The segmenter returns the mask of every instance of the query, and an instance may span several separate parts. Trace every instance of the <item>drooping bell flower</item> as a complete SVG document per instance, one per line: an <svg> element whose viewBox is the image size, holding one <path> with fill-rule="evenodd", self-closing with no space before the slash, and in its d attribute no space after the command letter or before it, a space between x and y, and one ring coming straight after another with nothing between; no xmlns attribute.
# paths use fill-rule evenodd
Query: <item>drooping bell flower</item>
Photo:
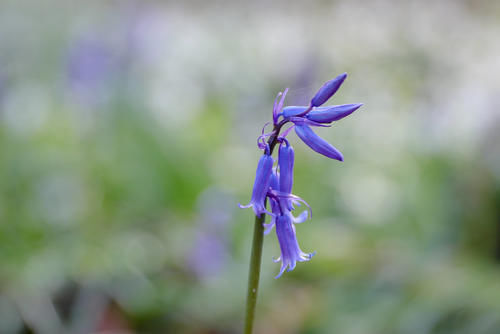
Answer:
<svg viewBox="0 0 500 334"><path fill-rule="evenodd" d="M280 172L279 179L279 191L286 194L291 194L293 185L293 179L294 157L294 150L292 146L288 144L288 141L286 141L280 145L278 159L279 157L278 164ZM287 210L293 210L292 201L289 199L283 199L282 201L285 205Z"/></svg>
<svg viewBox="0 0 500 334"><path fill-rule="evenodd" d="M274 261L277 262L281 261L281 268L279 273L275 278L279 278L288 266L288 272L294 269L297 262L309 261L315 253L304 253L300 248L296 236L295 228L289 215L283 215L276 218L276 231L281 253L280 257Z"/></svg>
<svg viewBox="0 0 500 334"><path fill-rule="evenodd" d="M265 207L265 202L266 196L270 186L271 179L272 173L272 169L274 161L272 157L267 154L263 154L259 161L256 172L256 176L253 188L251 200L249 204L244 206L240 204L239 205L240 208L247 208L252 207L257 217L263 213L271 214Z"/></svg>
<svg viewBox="0 0 500 334"><path fill-rule="evenodd" d="M346 78L348 74L344 73L327 82L322 86L311 100L311 106L316 107L320 106L326 102L331 96L333 96L340 87Z"/></svg>

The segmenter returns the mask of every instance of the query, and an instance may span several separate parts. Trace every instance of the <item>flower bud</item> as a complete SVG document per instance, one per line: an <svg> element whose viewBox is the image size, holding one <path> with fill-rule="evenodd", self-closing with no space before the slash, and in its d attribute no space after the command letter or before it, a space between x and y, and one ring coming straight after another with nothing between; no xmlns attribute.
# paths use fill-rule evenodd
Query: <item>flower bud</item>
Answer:
<svg viewBox="0 0 500 334"><path fill-rule="evenodd" d="M311 106L316 107L320 106L326 102L330 97L334 95L341 85L347 76L348 74L344 73L327 82L320 88L311 101Z"/></svg>
<svg viewBox="0 0 500 334"><path fill-rule="evenodd" d="M335 106L327 107L322 107L315 109L307 114L306 117L308 119L320 123L330 123L341 119L349 115L364 104L360 103L358 104L347 104Z"/></svg>
<svg viewBox="0 0 500 334"><path fill-rule="evenodd" d="M330 158L338 160L343 161L342 153L326 141L313 132L309 126L305 124L295 124L295 131L299 138L307 145L312 149L317 152Z"/></svg>

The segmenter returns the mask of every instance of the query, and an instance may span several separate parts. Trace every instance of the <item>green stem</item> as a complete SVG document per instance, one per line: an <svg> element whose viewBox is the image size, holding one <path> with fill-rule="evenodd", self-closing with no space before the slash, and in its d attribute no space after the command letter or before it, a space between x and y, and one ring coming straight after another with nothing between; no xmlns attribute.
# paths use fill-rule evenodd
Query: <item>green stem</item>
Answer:
<svg viewBox="0 0 500 334"><path fill-rule="evenodd" d="M264 229L263 225L265 220L265 213L255 217L254 231L250 261L248 285L246 307L246 313L244 330L244 334L251 334L253 329L253 324L255 316L255 310L257 298L260 275L261 259L263 243ZM271 156L278 141L279 135L281 128L288 122L284 120L274 126L273 133L268 140L269 149L269 153Z"/></svg>
<svg viewBox="0 0 500 334"><path fill-rule="evenodd" d="M265 218L265 213L255 217L254 232L252 246L250 263L247 295L244 334L251 334L252 332L258 291L260 274L261 259L263 244L263 233L264 229L263 225Z"/></svg>

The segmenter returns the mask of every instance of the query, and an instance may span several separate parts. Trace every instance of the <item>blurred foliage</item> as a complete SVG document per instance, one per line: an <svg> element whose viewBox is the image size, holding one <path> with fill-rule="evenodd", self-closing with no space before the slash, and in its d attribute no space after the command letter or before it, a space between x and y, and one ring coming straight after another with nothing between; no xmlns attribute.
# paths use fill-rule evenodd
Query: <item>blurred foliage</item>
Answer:
<svg viewBox="0 0 500 334"><path fill-rule="evenodd" d="M332 103L365 102L363 108L331 128L317 131L342 151L347 159L341 164L317 155L291 136L297 154L294 192L309 202L315 211L312 221L296 226L301 249L318 253L313 259L274 281L279 266L270 260L280 253L275 235L266 236L256 325L258 333L433 333L498 333L500 329L500 116L498 112L500 8L495 2L445 1L435 3L375 1L255 4L240 2L230 4L87 1L83 3L3 1L0 10L0 333L235 333L241 331L253 218L251 210L237 210L236 203L248 201L259 153L254 142L270 116L275 93L290 86L288 105L302 103L326 80L346 70L350 76Z"/></svg>

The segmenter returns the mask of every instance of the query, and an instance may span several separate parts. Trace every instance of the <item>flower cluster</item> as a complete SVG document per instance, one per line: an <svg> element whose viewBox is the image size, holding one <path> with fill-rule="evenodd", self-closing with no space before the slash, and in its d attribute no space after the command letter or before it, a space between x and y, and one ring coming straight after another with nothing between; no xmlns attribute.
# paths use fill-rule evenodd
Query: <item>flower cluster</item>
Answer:
<svg viewBox="0 0 500 334"><path fill-rule="evenodd" d="M286 138L293 128L303 142L315 151L330 158L343 161L342 153L316 134L310 127L328 127L330 123L341 119L349 115L359 108L363 104L349 104L321 107L327 100L334 95L348 75L344 73L324 84L312 98L309 106L291 106L283 107L288 88L276 97L273 109L273 132L265 133L265 128L269 123L265 125L257 141L259 146L264 152L258 164L250 203L245 206L240 205L240 209L252 207L257 217L267 213L271 218L271 222L264 224L266 235L276 226L276 232L280 247L281 255L275 262L281 261L281 269L276 278L280 277L286 269L293 270L298 262L308 261L316 253L306 253L301 250L298 244L294 224L303 222L311 216L311 210L308 204L298 196L292 194L294 159L294 150ZM291 212L302 203L308 208L296 217ZM273 149L279 143L278 161L275 167L272 155ZM280 134L281 129L287 124L292 125ZM268 200L270 205L270 212L266 207Z"/></svg>

